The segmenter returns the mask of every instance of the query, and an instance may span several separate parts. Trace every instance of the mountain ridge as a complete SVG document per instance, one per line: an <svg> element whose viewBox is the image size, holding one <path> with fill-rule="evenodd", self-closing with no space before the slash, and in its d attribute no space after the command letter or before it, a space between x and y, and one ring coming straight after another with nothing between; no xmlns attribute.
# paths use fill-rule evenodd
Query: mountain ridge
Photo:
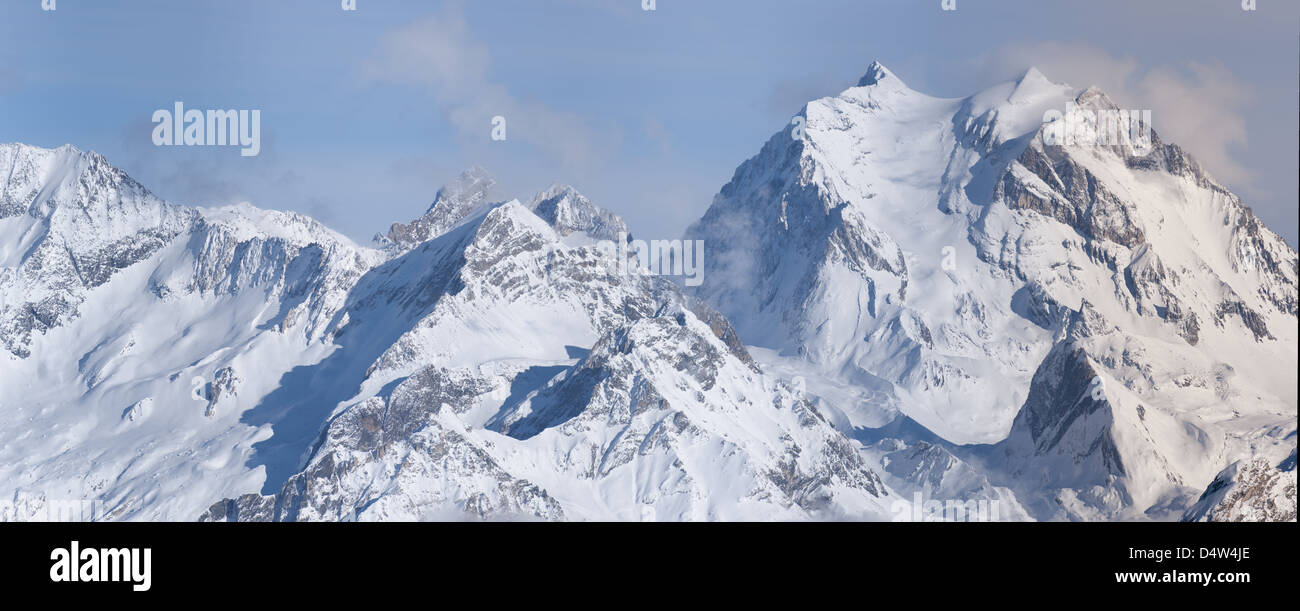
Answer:
<svg viewBox="0 0 1300 611"><path fill-rule="evenodd" d="M821 400L855 429L871 431L903 418L939 435L955 454L984 468L996 484L1013 488L1039 519L1109 519L1125 517L1175 517L1198 493L1223 465L1217 453L1285 452L1291 446L1278 435L1252 440L1262 430L1294 431L1294 380L1296 253L1181 149L1150 131L1150 151L1137 151L1129 141L1058 147L1046 143L1049 112L1090 111L1064 117L1096 130L1097 111L1118 109L1102 92L1053 84L1036 71L961 99L940 99L914 91L877 63L857 86L804 106L802 131L791 125L768 140L758 155L743 163L687 237L715 245L705 270L710 280L694 292L732 320L745 343L766 347L767 364L821 377L819 387L860 386ZM1075 411L1061 411L1045 446L1023 417L1072 400L1073 392L1098 405L1102 438L1070 425ZM1248 390L1260 392L1258 407L1236 401L1236 413L1254 413L1272 424L1224 424L1222 400ZM1074 367L1094 374L1044 393L1034 384L1064 374L1043 367ZM1059 453L1067 466L1095 456L1100 462L1076 478L1062 476L1076 468L1048 467ZM1077 349L1087 356L1052 360L1053 351ZM1262 353L1277 367L1253 372ZM1200 399L1178 389L1209 388ZM1105 382L1093 401L1092 378ZM1146 431L1159 419L1162 432Z"/></svg>
<svg viewBox="0 0 1300 611"><path fill-rule="evenodd" d="M1127 143L1074 147L1046 144L1048 110L1116 110L1103 92L1054 84L1036 70L962 99L919 94L876 61L855 87L804 106L802 134L789 125L740 166L687 236L708 246L703 286L687 288L633 266L627 276L597 242L630 238L626 223L564 184L552 185L527 200L496 200L492 176L474 167L440 190L424 214L361 246L304 215L239 206L205 210L167 204L95 153L0 144L0 360L0 433L12 441L0 453L0 479L44 498L99 498L109 509L106 519L258 520L501 519L653 520L890 519L914 515L913 498L998 503L998 519L1276 519L1294 514L1294 449L1296 330L1297 254L1184 151L1152 131L1145 155Z"/></svg>

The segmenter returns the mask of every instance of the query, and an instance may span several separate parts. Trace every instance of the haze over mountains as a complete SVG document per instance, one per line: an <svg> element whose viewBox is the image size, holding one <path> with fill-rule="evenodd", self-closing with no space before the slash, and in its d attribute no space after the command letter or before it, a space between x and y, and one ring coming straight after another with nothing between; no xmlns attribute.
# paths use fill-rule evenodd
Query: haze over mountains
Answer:
<svg viewBox="0 0 1300 611"><path fill-rule="evenodd" d="M439 192L427 213L361 247L307 217L244 206L205 210L165 203L94 152L0 144L0 439L0 494L33 503L98 498L110 519L307 520L460 519L681 520L889 519L912 516L916 499L996 504L998 519L1295 519L1297 254L1181 149L1155 135L1147 155L1126 146L1050 146L1040 138L1047 110L1116 108L1103 92L1054 84L1036 71L960 100L917 93L877 63L856 86L810 104L739 170L685 237L705 242L703 285L688 288L642 270L623 276L597 243L630 230L621 219L560 184L526 201L490 202L491 176L475 168Z"/></svg>

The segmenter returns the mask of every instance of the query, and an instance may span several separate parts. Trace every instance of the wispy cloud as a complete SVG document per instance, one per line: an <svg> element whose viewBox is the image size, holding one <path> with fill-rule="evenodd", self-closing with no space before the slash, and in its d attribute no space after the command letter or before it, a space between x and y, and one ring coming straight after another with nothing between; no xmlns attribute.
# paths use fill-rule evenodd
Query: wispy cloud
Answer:
<svg viewBox="0 0 1300 611"><path fill-rule="evenodd" d="M1097 86L1124 108L1148 108L1153 110L1153 125L1165 140L1175 142L1193 154L1216 178L1240 187L1252 187L1257 175L1253 170L1240 162L1242 149L1247 146L1247 123L1245 114L1254 94L1253 89L1221 64L1189 61L1182 65L1144 67L1136 58L1115 56L1103 49L1085 44L1052 42L1004 46L989 57L977 59L989 72L1004 73L1034 65L1053 81L1065 82L1077 87Z"/></svg>
<svg viewBox="0 0 1300 611"><path fill-rule="evenodd" d="M506 85L491 78L491 49L474 36L462 13L453 6L436 15L391 30L382 35L375 53L362 63L361 76L366 83L414 85L428 88L449 122L468 140L490 141L493 116L506 117L508 140L526 143L569 169L588 169L610 145L607 136L602 136L578 115L549 107L543 104L516 98Z"/></svg>

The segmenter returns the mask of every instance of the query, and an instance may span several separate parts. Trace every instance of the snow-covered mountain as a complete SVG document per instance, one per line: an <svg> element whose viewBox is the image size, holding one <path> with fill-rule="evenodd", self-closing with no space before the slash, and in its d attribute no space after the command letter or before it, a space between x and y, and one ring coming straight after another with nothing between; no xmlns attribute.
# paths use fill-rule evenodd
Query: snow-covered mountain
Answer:
<svg viewBox="0 0 1300 611"><path fill-rule="evenodd" d="M878 63L856 87L808 104L790 127L772 137L757 156L743 163L687 237L707 241L706 281L695 293L718 307L770 367L804 377L822 407L862 441L892 450L922 443L983 474L994 485L1010 488L1033 517L1041 519L1176 518L1234 461L1260 456L1273 465L1296 448L1297 254L1181 149L1150 132L1149 148L1137 141L1067 142L1044 137L1052 109L1085 135L1117 107L1100 91L1053 84L1037 71L963 99L938 99L915 91Z"/></svg>
<svg viewBox="0 0 1300 611"><path fill-rule="evenodd" d="M425 214L360 246L304 216L241 206L207 210L165 203L95 153L0 144L0 333L0 499L29 507L88 498L103 507L102 519L233 520L407 520L430 519L673 520L931 519L993 509L975 519L1295 519L1297 254L1180 149L1153 134L1150 148L1044 144L1048 110L1113 110L1104 93L1054 84L1036 72L961 100L926 97L875 63L856 88L814 102L739 169L687 237L705 242L703 285L690 289L618 260L600 241L631 238L627 224L569 187L555 184L525 202L499 200L489 173L475 167L439 191Z"/></svg>
<svg viewBox="0 0 1300 611"><path fill-rule="evenodd" d="M6 216L0 222L4 264L0 271L0 320L4 321L0 369L0 480L6 497L19 504L49 500L90 499L101 501L109 519L137 517L192 519L206 505L191 497L219 498L231 487L257 486L261 477L245 465L253 445L272 432L259 421L270 408L254 409L292 367L324 359L335 347L323 342L350 286L383 258L379 252L360 248L307 217L243 206L212 211L166 204L97 155L68 147L46 150L20 145L0 145L0 175L10 177L3 185Z"/></svg>
<svg viewBox="0 0 1300 611"><path fill-rule="evenodd" d="M1296 488L1296 450L1280 464L1273 465L1262 459L1236 461L1220 473L1193 506L1182 518L1187 521L1297 521Z"/></svg>
<svg viewBox="0 0 1300 611"><path fill-rule="evenodd" d="M93 498L103 504L106 519L227 519L338 520L490 518L591 519L888 519L895 500L852 443L793 388L759 370L725 318L665 280L636 269L626 276L594 242L625 231L624 223L566 186L545 189L530 205L486 201L492 179L476 168L439 193L427 215L395 228L377 249L361 248L305 217L242 206L217 210L188 209L162 202L93 153L5 145L7 206L0 234L7 249L3 309L8 320L42 322L7 329L0 398L0 479L18 504ZM60 303L57 315L23 318L46 302ZM101 223L117 233L99 237Z"/></svg>

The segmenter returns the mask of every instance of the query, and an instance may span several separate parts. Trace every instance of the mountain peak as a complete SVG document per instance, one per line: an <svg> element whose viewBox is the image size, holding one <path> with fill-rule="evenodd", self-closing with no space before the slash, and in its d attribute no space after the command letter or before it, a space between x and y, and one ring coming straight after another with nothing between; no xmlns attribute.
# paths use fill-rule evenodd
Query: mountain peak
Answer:
<svg viewBox="0 0 1300 611"><path fill-rule="evenodd" d="M24 158L45 160L50 159L59 160L64 163L75 163L79 160L101 160L105 165L110 165L102 155L90 149L83 150L71 144L65 144L53 148L49 148L18 142L0 143L0 153L12 159Z"/></svg>
<svg viewBox="0 0 1300 611"><path fill-rule="evenodd" d="M1115 110L1120 107L1102 90L1095 86L1090 86L1078 95L1075 101L1079 106L1084 107L1107 110Z"/></svg>
<svg viewBox="0 0 1300 611"><path fill-rule="evenodd" d="M1057 99L1064 95L1073 95L1073 91L1063 85L1053 82L1035 67L1031 66L1022 73L1015 81L1010 95L1007 96L1007 100L1016 103L1032 103L1036 100L1043 100L1048 98Z"/></svg>
<svg viewBox="0 0 1300 611"><path fill-rule="evenodd" d="M458 202L468 202L483 203L496 182L489 172L480 166L475 165L462 172L455 180L439 189L428 212L433 212L440 202L451 200Z"/></svg>
<svg viewBox="0 0 1300 611"><path fill-rule="evenodd" d="M460 174L456 179L439 189L433 202L423 216L407 224L394 223L386 236L376 236L376 241L382 244L395 244L402 248L413 246L441 234L490 202L489 197L496 183L488 171L478 166L473 166Z"/></svg>
<svg viewBox="0 0 1300 611"><path fill-rule="evenodd" d="M875 85L887 79L891 79L898 80L896 76L877 60L872 62L864 75L859 81L857 86L862 87Z"/></svg>
<svg viewBox="0 0 1300 611"><path fill-rule="evenodd" d="M895 410L916 424L919 432L898 435L906 444L938 437L950 444L1004 444L987 468L994 478L1027 482L1020 500L1039 519L1164 518L1179 502L1188 507L1225 458L1258 454L1250 445L1216 441L1270 435L1233 414L1294 414L1294 386L1260 371L1263 360L1289 371L1295 364L1295 250L1249 216L1242 204L1169 145L1146 157L1138 150L1161 145L1153 130L1136 145L1131 123L1100 116L1054 126L1081 125L1074 143L1048 144L1047 112L1071 112L1071 99L1087 111L1114 105L1102 92L1052 84L1036 68L960 99L931 97L906 89L876 62L858 86L839 98L809 102L806 142L795 140L787 127L739 167L686 237L709 243L704 283L690 293L726 315L760 363L783 367L787 355L803 373L850 386L863 373L893 398L872 406L845 399L840 414L873 430ZM1195 404L1222 409L1223 419L1209 426L1183 398L1187 378L1204 385ZM1142 347L1144 371L1113 359L1118 345ZM1001 334L1016 338L1014 351L988 340ZM1160 426L1190 434L1147 434ZM1229 367L1239 378L1215 382ZM1253 400L1224 399L1237 391Z"/></svg>
<svg viewBox="0 0 1300 611"><path fill-rule="evenodd" d="M534 199L534 203L538 203L550 199L565 197L571 197L576 198L583 197L579 191L571 185L559 183L554 183L550 186L538 193Z"/></svg>
<svg viewBox="0 0 1300 611"><path fill-rule="evenodd" d="M21 142L10 142L6 143L0 143L0 150L31 151L37 151L50 153L57 152L69 152L80 153L82 151L70 143L65 144L55 148L46 148L28 144Z"/></svg>
<svg viewBox="0 0 1300 611"><path fill-rule="evenodd" d="M562 235L566 236L576 232L585 234L594 239L617 240L620 233L627 234L628 230L623 220L616 215L596 205L570 185L555 184L537 194L529 208Z"/></svg>
<svg viewBox="0 0 1300 611"><path fill-rule="evenodd" d="M1030 66L1017 80L1018 86L1035 85L1054 85L1054 83L1049 79L1035 66Z"/></svg>

